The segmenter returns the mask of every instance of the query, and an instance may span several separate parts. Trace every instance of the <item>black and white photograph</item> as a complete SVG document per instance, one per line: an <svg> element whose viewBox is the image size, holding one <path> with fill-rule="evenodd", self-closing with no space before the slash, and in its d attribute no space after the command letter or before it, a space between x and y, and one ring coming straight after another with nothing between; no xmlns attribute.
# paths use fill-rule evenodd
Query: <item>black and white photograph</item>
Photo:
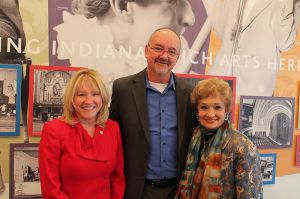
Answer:
<svg viewBox="0 0 300 199"><path fill-rule="evenodd" d="M22 21L21 15L19 9L19 0L1 0L0 3L0 57L0 61L3 63L9 62L9 63L13 60L23 59L23 52L25 48L26 41L25 40L25 34Z"/></svg>
<svg viewBox="0 0 300 199"><path fill-rule="evenodd" d="M37 198L41 198L40 180L38 160L38 143L10 143L10 158L9 193L9 199Z"/></svg>
<svg viewBox="0 0 300 199"><path fill-rule="evenodd" d="M98 70L103 76L110 91L113 81L118 78L136 73L143 69L147 63L144 57L144 49L152 32L158 28L167 27L172 29L181 37L181 55L173 71L179 73L204 73L205 65L203 57L209 56L207 53L209 41L210 29L204 7L202 1L197 0L145 1L136 0L132 1L119 0L115 1L104 0L95 0L92 5L86 0L53 0L48 3L49 23L49 39L52 43L49 46L49 65L61 65L84 66Z"/></svg>
<svg viewBox="0 0 300 199"><path fill-rule="evenodd" d="M239 130L244 134L250 138L255 145L259 148L284 148L292 146L293 133L294 125L294 106L295 100L294 98L280 97L247 96L246 96L241 96L240 101L239 126Z"/></svg>
<svg viewBox="0 0 300 199"><path fill-rule="evenodd" d="M16 136L20 135L20 112L21 84L22 79L21 70L21 65L4 64L0 64L0 136Z"/></svg>
<svg viewBox="0 0 300 199"><path fill-rule="evenodd" d="M275 184L276 168L276 154L274 153L270 154L260 154L261 168L261 175L262 173L263 183L264 185L269 184Z"/></svg>
<svg viewBox="0 0 300 199"><path fill-rule="evenodd" d="M52 66L50 67L46 66L42 66L32 65L30 68L30 72L29 103L28 126L28 131L29 135L34 136L39 136L41 133L43 125L46 122L52 120L61 116L63 111L63 99L65 91L67 84L73 73L82 68L76 67L72 67Z"/></svg>
<svg viewBox="0 0 300 199"><path fill-rule="evenodd" d="M257 0L250 3L246 0L232 0L228 1L220 0L203 0L208 17L214 31L218 37L222 38L220 49L216 54L216 56L211 66L208 70L208 74L229 76L228 75L237 77L237 96L246 95L273 96L276 85L276 79L282 67L281 53L287 51L293 47L296 40L297 30L299 26L299 10L295 5L298 0L286 0L282 1L278 0Z"/></svg>

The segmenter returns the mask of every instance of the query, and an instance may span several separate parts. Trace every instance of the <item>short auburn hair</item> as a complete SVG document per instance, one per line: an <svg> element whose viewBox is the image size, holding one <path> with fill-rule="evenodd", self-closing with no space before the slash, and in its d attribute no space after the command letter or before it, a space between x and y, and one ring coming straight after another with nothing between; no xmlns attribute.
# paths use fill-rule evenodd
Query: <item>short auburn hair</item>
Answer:
<svg viewBox="0 0 300 199"><path fill-rule="evenodd" d="M232 90L229 84L224 80L219 78L213 77L214 78L209 78L204 80L200 80L197 84L193 90L191 94L191 102L196 108L198 105L198 101L207 98L211 96L215 97L216 96L220 96L224 103L226 112L230 112L231 111L232 101Z"/></svg>

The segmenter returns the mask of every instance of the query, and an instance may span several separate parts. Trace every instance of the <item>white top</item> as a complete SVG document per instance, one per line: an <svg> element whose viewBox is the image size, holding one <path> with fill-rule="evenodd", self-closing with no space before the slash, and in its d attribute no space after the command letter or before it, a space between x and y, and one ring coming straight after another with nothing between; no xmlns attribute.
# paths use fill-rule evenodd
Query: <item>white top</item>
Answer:
<svg viewBox="0 0 300 199"><path fill-rule="evenodd" d="M163 93L163 91L164 91L168 84L167 83L161 84L163 83L157 83L149 81L150 85L156 89L161 93Z"/></svg>

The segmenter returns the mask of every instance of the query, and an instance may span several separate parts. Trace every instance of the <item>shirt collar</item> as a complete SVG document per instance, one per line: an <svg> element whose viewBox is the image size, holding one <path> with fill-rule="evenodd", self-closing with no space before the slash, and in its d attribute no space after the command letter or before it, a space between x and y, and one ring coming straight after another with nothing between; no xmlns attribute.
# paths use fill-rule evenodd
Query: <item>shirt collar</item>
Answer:
<svg viewBox="0 0 300 199"><path fill-rule="evenodd" d="M175 74L171 73L170 78L168 84L168 85L165 90L164 92L171 88L173 88L175 91L175 84L174 75ZM153 88L150 84L147 73L146 71L146 88L153 89Z"/></svg>

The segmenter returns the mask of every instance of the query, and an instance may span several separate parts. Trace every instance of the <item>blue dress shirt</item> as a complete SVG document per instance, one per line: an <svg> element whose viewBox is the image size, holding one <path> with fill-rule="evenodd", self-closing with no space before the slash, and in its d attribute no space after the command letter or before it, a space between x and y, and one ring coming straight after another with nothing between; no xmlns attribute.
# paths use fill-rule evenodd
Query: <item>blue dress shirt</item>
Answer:
<svg viewBox="0 0 300 199"><path fill-rule="evenodd" d="M150 85L147 76L146 79L146 84L147 102L149 125L150 140L149 147L149 155L147 172L146 177L148 179L162 179L173 178L177 176L177 131L178 133L177 124L177 117L176 98L174 78L172 73L169 83L162 93Z"/></svg>

